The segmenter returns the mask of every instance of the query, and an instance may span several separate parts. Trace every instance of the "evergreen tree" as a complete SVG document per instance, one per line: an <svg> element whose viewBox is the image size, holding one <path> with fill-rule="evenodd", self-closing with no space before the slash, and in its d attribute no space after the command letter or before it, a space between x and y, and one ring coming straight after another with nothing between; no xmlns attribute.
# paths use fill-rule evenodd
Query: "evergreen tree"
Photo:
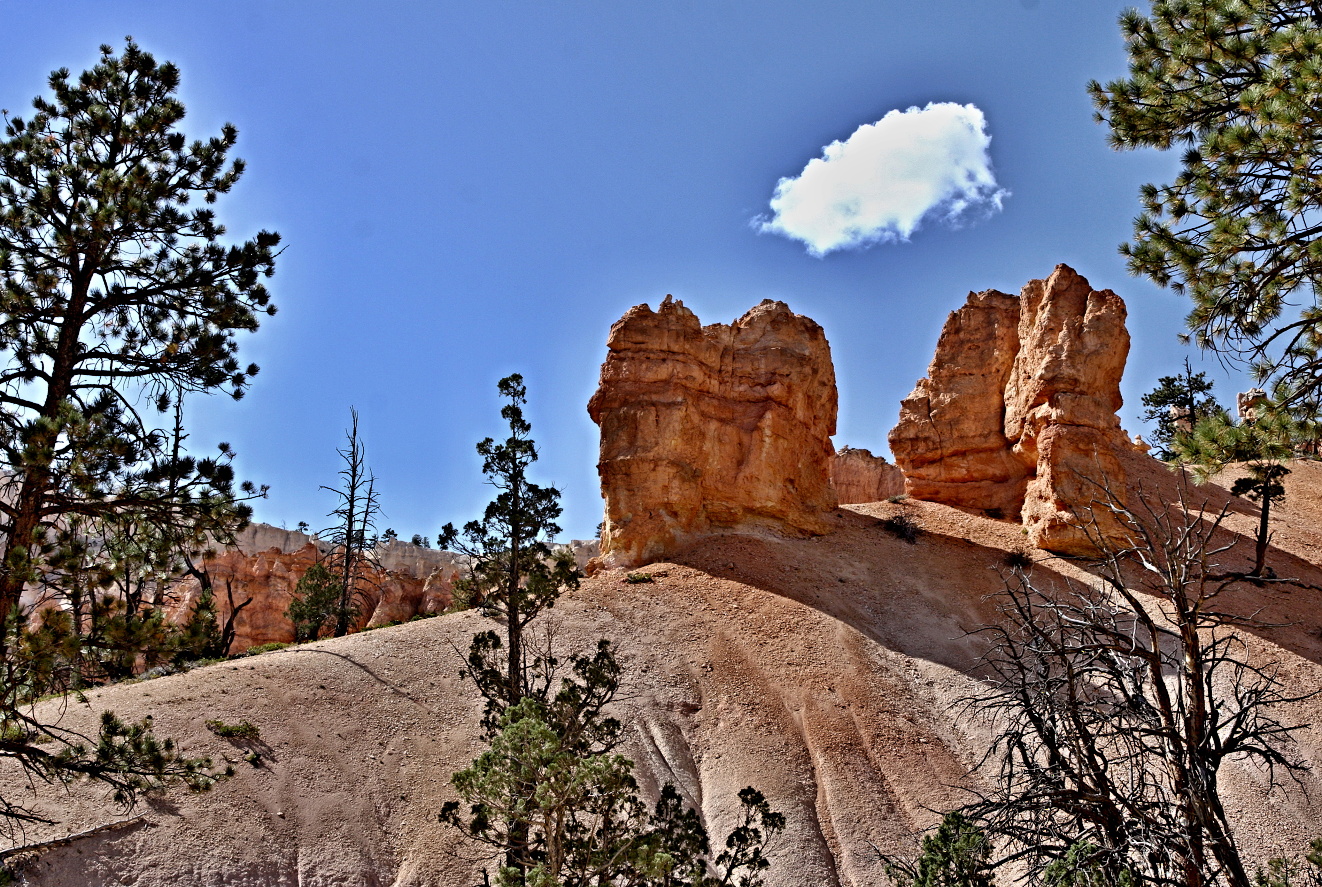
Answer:
<svg viewBox="0 0 1322 887"><path fill-rule="evenodd" d="M766 845L784 826L784 819L751 787L739 793L743 816L714 860L701 821L669 784L651 813L639 797L632 762L613 751L621 739L622 725L605 711L618 691L621 669L607 640L600 641L593 656L572 655L567 675L558 680L562 666L549 648L530 653L524 635L530 623L566 589L577 587L580 575L570 554L551 550L560 510L558 491L531 483L526 471L538 457L523 410L527 393L521 376L513 375L498 383L510 434L502 444L488 438L478 445L485 475L498 492L480 520L467 523L461 533L447 523L439 542L468 556L468 575L456 584L456 594L498 621L505 637L491 630L473 637L466 670L487 702L481 727L491 748L452 779L462 801L446 803L439 818L500 855L495 884L510 887L761 887Z"/></svg>
<svg viewBox="0 0 1322 887"><path fill-rule="evenodd" d="M786 824L783 815L773 811L763 795L750 787L739 792L741 819L728 835L724 847L713 859L706 829L670 783L664 786L651 812L639 796L632 761L614 752L623 732L620 723L604 713L618 689L620 670L607 641L600 641L594 657L574 656L570 674L552 697L542 685L503 712L490 737L490 748L452 779L468 813L462 815L460 801L445 804L440 819L505 856L494 881L500 887L758 887L770 863L765 849Z"/></svg>
<svg viewBox="0 0 1322 887"><path fill-rule="evenodd" d="M531 483L526 471L538 458L529 423L522 415L527 393L522 376L514 374L499 381L498 392L509 401L500 413L509 425L509 435L501 444L488 437L477 445L487 482L498 491L480 519L466 523L461 531L447 523L438 539L438 548L455 550L469 558L468 575L456 584L455 594L501 624L504 639L491 632L475 638L470 659L473 675L488 704L488 724L494 724L506 708L516 704L529 693L533 670L524 648L524 628L555 601L564 590L577 587L581 574L569 553L552 551L550 542L561 529L556 522L561 513L558 490ZM496 659L504 645L504 663Z"/></svg>
<svg viewBox="0 0 1322 887"><path fill-rule="evenodd" d="M199 595L189 618L180 631L174 660L182 664L190 661L223 658L227 651L213 589L205 586Z"/></svg>
<svg viewBox="0 0 1322 887"><path fill-rule="evenodd" d="M1128 76L1102 85L1094 81L1088 88L1116 148L1184 148L1181 171L1171 184L1143 186L1133 242L1122 247L1131 271L1190 296L1194 305L1187 322L1197 344L1254 362L1261 379L1279 375L1292 380L1296 396L1304 396L1322 386L1318 348L1322 343L1322 308L1316 298L1322 278L1322 193L1316 186L1322 171L1322 121L1318 113L1322 76L1322 13L1314 0L1153 0L1149 14L1129 9L1120 19L1130 61Z"/></svg>
<svg viewBox="0 0 1322 887"><path fill-rule="evenodd" d="M294 626L296 641L300 643L318 639L325 630L334 630L339 621L342 587L337 577L322 563L314 564L300 577L286 614ZM350 611L350 619L357 612Z"/></svg>
<svg viewBox="0 0 1322 887"><path fill-rule="evenodd" d="M229 244L209 205L233 187L243 171L242 160L226 161L238 133L227 124L215 138L189 143L177 126L184 116L177 67L159 63L129 39L120 55L103 45L99 63L75 78L64 68L49 77L51 96L34 99L32 117L6 117L0 148L0 552L0 723L6 736L0 751L42 778L90 777L110 784L125 801L175 776L200 785L210 772L202 762L185 759L143 725L127 725L109 715L93 747L18 707L30 685L28 663L21 661L24 616L17 607L25 585L61 582L63 565L87 560L69 548L81 544L68 529L75 514L94 539L111 539L126 520L156 529L184 526L201 535L246 520L250 511L237 498L225 447L221 459L194 459L173 448L161 419L183 393L224 391L239 398L257 369L238 362L236 335L257 328L259 315L275 312L261 278L272 274L279 236L261 231L251 240ZM156 629L123 612L123 640L140 639ZM78 592L94 617L100 584L93 580ZM0 798L0 816L18 820L28 815L19 805ZM102 628L116 631L113 612Z"/></svg>
<svg viewBox="0 0 1322 887"><path fill-rule="evenodd" d="M1172 445L1176 458L1190 465L1201 483L1232 465L1240 464L1248 474L1231 485L1231 494L1246 497L1260 504L1259 523L1256 535L1254 577L1263 574L1271 536L1269 524L1272 506L1284 500L1286 490L1283 481L1291 472L1285 463L1294 456L1297 442L1310 437L1309 423L1301 421L1282 405L1282 397L1258 406L1256 420L1237 423L1223 410L1201 421L1191 432L1178 435Z"/></svg>
<svg viewBox="0 0 1322 887"><path fill-rule="evenodd" d="M205 527L216 510L233 507L233 471L222 462L169 456L168 436L153 420L152 411L168 412L176 392L225 390L239 398L257 368L238 364L235 333L257 329L259 314L274 312L261 278L272 273L278 236L264 231L251 240L230 246L220 242L226 233L208 205L230 190L243 172L243 161L226 162L238 132L227 124L219 136L189 144L176 126L184 115L176 67L159 63L130 40L120 55L103 45L100 62L74 80L64 68L49 77L53 98L37 97L32 118L9 117L0 146L0 463L5 489L0 504L0 624L7 624L24 586L44 571L46 533L65 515L137 515L160 526L183 523Z"/></svg>
<svg viewBox="0 0 1322 887"><path fill-rule="evenodd" d="M1210 395L1214 383L1207 380L1203 371L1194 375L1186 357L1183 375L1159 377L1157 388L1142 397L1142 403L1147 408L1141 417L1144 422L1155 422L1155 428L1151 435L1151 442L1159 448L1159 459L1170 460L1174 455L1170 445L1179 430L1190 430L1200 421L1221 409L1215 398Z"/></svg>
<svg viewBox="0 0 1322 887"><path fill-rule="evenodd" d="M920 856L911 863L887 856L883 857L888 877L894 887L993 887L994 882L989 861L991 845L984 833L962 813L957 811L946 814L936 831L922 839Z"/></svg>

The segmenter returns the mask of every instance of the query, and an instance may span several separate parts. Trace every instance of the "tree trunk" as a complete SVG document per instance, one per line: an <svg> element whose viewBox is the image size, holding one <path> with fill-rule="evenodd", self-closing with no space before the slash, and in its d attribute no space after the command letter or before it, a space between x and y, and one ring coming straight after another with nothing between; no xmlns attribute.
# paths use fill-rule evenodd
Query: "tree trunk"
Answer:
<svg viewBox="0 0 1322 887"><path fill-rule="evenodd" d="M37 461L22 464L22 483L13 505L14 517L0 567L0 659L6 658L8 650L8 622L19 603L23 589L29 579L29 563L42 517L43 506L50 489L50 476L59 434L57 429L47 427L36 434L25 449L37 455ZM40 418L51 419L59 414L61 406L72 390L74 371L80 346L81 314L85 306L90 279L79 272L75 264L71 299L66 305Z"/></svg>
<svg viewBox="0 0 1322 887"><path fill-rule="evenodd" d="M1268 549L1269 537L1269 518L1272 498L1270 494L1270 480L1263 485L1262 504L1260 510L1260 517L1256 543L1255 564L1250 576L1261 576L1263 572Z"/></svg>

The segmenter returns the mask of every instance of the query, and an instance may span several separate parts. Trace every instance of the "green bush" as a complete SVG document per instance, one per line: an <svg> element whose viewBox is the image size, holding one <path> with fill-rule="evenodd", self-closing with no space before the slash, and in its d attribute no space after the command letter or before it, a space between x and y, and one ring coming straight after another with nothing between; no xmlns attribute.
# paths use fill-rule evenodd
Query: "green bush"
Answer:
<svg viewBox="0 0 1322 887"><path fill-rule="evenodd" d="M911 863L890 857L883 857L886 874L894 887L994 887L994 881L988 860L991 848L990 843L980 828L960 812L951 812L946 815L936 832L923 838L920 856Z"/></svg>
<svg viewBox="0 0 1322 887"><path fill-rule="evenodd" d="M301 642L319 639L323 631L334 629L339 615L339 606L344 585L322 564L313 564L299 580L287 612L288 617L294 624L296 641ZM350 621L356 613L349 615Z"/></svg>
<svg viewBox="0 0 1322 887"><path fill-rule="evenodd" d="M214 734L222 738L252 741L260 739L260 729L245 719L235 724L230 724L220 720L211 719L204 722L205 726Z"/></svg>

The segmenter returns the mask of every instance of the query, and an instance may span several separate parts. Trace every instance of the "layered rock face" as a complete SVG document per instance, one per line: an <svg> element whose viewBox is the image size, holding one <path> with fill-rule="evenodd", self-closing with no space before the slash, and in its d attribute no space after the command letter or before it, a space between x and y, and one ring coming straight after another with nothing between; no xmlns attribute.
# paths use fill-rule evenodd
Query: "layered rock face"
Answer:
<svg viewBox="0 0 1322 887"><path fill-rule="evenodd" d="M1019 351L1019 298L993 290L970 294L966 305L950 315L944 326L928 374L901 403L900 421L888 435L891 450L906 479L906 492L915 498L946 503L1005 517L1019 514L1029 474L1006 437L1004 394Z"/></svg>
<svg viewBox="0 0 1322 887"><path fill-rule="evenodd" d="M312 536L255 523L237 540L239 546L220 551L202 564L211 576L221 620L228 616L231 606L243 605L235 620L236 637L230 652L241 652L259 644L294 641L294 629L286 613L300 577L323 555ZM459 567L455 555L399 543L386 543L376 553L382 569L374 570L359 602L360 614L353 630L439 613L449 606ZM201 589L196 579L182 580L174 590L173 618L182 621L192 612ZM270 544L263 550L254 550L259 544ZM302 540L300 548L291 547Z"/></svg>
<svg viewBox="0 0 1322 887"><path fill-rule="evenodd" d="M633 566L657 560L697 535L757 527L793 533L824 533L837 501L830 477L838 397L829 346L820 325L791 311L784 303L766 300L732 324L702 325L694 313L668 295L655 312L646 304L633 307L612 327L598 388L587 409L602 431L599 468L606 508L601 557L607 566Z"/></svg>
<svg viewBox="0 0 1322 887"><path fill-rule="evenodd" d="M1115 416L1122 403L1119 386L1129 346L1124 302L1110 290L1097 291L1068 266L1059 265L1048 279L1031 281L1017 298L994 290L970 295L967 305L952 314L944 327L928 374L902 404L900 421L890 434L891 449L906 478L906 491L913 497L981 511L995 517L1021 517L1035 546L1062 553L1083 553L1093 548L1078 524L1089 519L1092 502L1105 498L1101 483L1120 493L1126 477L1117 454L1132 446Z"/></svg>
<svg viewBox="0 0 1322 887"><path fill-rule="evenodd" d="M831 466L831 480L840 505L881 501L905 493L905 478L900 469L866 449L844 447L835 453Z"/></svg>

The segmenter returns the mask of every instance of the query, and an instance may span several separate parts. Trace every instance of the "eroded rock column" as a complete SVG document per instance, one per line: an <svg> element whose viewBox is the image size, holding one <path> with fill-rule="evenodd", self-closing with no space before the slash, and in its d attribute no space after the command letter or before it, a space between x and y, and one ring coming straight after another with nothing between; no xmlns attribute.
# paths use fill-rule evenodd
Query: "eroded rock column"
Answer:
<svg viewBox="0 0 1322 887"><path fill-rule="evenodd" d="M994 291L970 294L966 306L951 314L941 334L928 375L902 403L899 422L889 435L892 451L906 478L906 491L915 498L936 501L1006 519L1021 518L1035 546L1069 555L1088 552L1093 546L1079 525L1098 517L1103 533L1110 529L1105 507L1093 509L1112 494L1123 498L1126 477L1117 453L1132 446L1115 415L1122 404L1119 386L1129 348L1124 301L1110 290L1096 291L1070 267L1060 264L1048 279L1030 281L1017 297Z"/></svg>
<svg viewBox="0 0 1322 887"><path fill-rule="evenodd" d="M634 566L663 558L692 538L709 533L757 529L804 534L824 533L837 502L830 478L837 405L835 378L828 343L819 324L791 312L785 303L766 300L733 323L703 326L693 312L668 295L655 312L647 304L633 307L612 327L598 388L587 409L601 430L599 470L606 509L601 556L606 566Z"/></svg>
<svg viewBox="0 0 1322 887"><path fill-rule="evenodd" d="M901 404L900 420L888 436L891 450L906 479L906 492L914 498L977 510L1002 519L1019 516L1030 471L1012 452L1012 442L1006 437L1004 396L1019 350L1020 301L1017 297L993 290L969 294L966 305L951 314L943 328L927 375Z"/></svg>

